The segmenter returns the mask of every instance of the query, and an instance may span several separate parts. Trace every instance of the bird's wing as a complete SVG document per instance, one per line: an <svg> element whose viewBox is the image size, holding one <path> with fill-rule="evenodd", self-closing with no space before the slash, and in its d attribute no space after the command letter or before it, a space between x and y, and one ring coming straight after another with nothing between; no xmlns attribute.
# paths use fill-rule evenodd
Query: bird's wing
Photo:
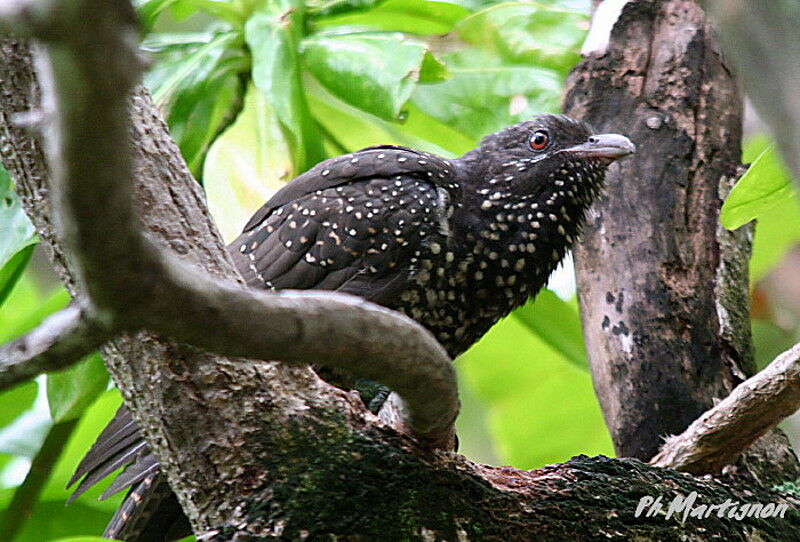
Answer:
<svg viewBox="0 0 800 542"><path fill-rule="evenodd" d="M450 162L437 156L403 147L391 145L383 145L366 148L356 152L324 161L297 177L281 189L252 216L243 229L244 233L255 228L277 209L307 194L364 179L402 175L425 177L435 184L446 187L449 180L453 178L453 169Z"/></svg>
<svg viewBox="0 0 800 542"><path fill-rule="evenodd" d="M405 287L415 254L427 236L438 228L441 214L438 189L426 176L400 174L390 177L363 178L344 184L318 189L277 207L255 227L246 231L228 247L237 266L249 285L257 288L338 290L384 304Z"/></svg>

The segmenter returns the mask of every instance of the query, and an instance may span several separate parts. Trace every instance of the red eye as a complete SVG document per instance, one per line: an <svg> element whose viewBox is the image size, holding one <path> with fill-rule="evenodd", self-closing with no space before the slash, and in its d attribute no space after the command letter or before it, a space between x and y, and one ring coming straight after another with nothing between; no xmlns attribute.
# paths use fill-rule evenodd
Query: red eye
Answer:
<svg viewBox="0 0 800 542"><path fill-rule="evenodd" d="M542 130L538 130L531 137L529 143L531 149L538 151L542 150L548 145L549 141L549 136L547 132Z"/></svg>

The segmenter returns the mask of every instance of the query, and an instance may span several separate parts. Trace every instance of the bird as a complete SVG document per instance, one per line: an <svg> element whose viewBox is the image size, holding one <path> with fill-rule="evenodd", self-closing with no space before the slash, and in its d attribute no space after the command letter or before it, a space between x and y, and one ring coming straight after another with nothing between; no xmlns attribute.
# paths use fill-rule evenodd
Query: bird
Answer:
<svg viewBox="0 0 800 542"><path fill-rule="evenodd" d="M536 295L579 236L588 211L604 187L606 170L613 161L636 152L635 145L622 134L596 133L586 123L561 115L543 114L505 128L482 139L479 145L459 158L451 159L396 145L373 146L321 162L284 186L257 210L228 249L240 274L249 287L271 290L314 289L349 293L405 314L429 330L453 359L465 351L504 316ZM78 466L69 486L82 478L71 500L123 465L129 465L100 498L131 488L103 535L133 542L173 539L189 533L187 521L124 405Z"/></svg>

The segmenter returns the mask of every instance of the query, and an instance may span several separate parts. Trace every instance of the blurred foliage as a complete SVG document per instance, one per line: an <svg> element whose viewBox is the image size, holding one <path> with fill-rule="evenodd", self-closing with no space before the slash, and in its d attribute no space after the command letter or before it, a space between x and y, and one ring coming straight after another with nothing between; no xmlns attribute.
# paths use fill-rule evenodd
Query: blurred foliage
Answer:
<svg viewBox="0 0 800 542"><path fill-rule="evenodd" d="M749 268L753 296L751 300L753 341L757 368L763 368L779 354L800 341L800 319L789 316L779 325L774 321L775 313L774 301L762 293L757 286L776 266L781 264L789 251L800 243L800 202L790 174L776 150L774 142L765 134L756 134L745 141L742 162L751 165L732 190L722 208L720 220L724 227L735 229L752 220L756 221L752 255ZM790 436L794 438L796 433L793 429Z"/></svg>

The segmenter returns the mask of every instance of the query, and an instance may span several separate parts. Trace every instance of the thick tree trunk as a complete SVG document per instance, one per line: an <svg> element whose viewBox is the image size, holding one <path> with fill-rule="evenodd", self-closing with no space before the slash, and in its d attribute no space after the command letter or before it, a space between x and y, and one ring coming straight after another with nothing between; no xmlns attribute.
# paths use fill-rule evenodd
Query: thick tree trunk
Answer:
<svg viewBox="0 0 800 542"><path fill-rule="evenodd" d="M736 81L720 53L712 23L695 0L635 0L627 3L614 27L594 28L595 36L611 33L608 45L596 41L590 54L570 75L565 111L596 125L600 130L628 134L638 147L638 155L611 168L606 194L593 208L582 243L575 251L583 325L594 383L618 455L648 460L656 453L665 436L682 432L690 423L754 371L748 316L747 269L751 235L748 227L731 234L719 226L718 215L723 193L738 175L741 143L741 100ZM769 468L777 477L798 475L796 461L784 441L772 434L765 442L788 472L780 472L776 464Z"/></svg>

